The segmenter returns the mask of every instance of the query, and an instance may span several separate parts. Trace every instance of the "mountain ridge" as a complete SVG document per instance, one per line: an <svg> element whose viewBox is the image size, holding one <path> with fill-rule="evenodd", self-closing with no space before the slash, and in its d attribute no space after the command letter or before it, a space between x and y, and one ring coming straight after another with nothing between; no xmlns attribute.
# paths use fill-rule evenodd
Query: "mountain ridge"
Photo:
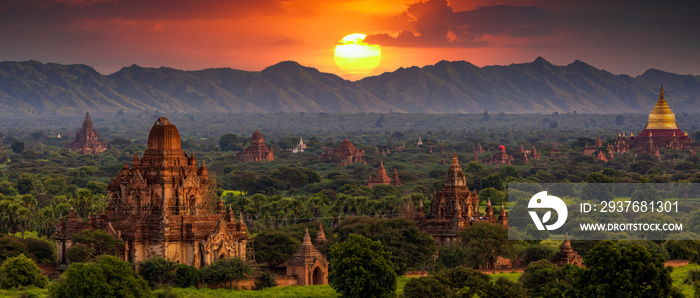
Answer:
<svg viewBox="0 0 700 298"><path fill-rule="evenodd" d="M566 65L555 65L540 56L532 62L479 67L466 61L441 61L432 65L403 68L355 81L351 81L292 61L282 61L259 71L248 71L229 68L211 68L187 71L166 67L127 66L112 74L104 75L86 64L70 64L44 63L33 60L18 62L0 61L0 115L71 114L84 111L117 112L161 111L166 112L239 112L264 113L289 112L397 112L424 113L480 113L486 110L490 112L523 113L577 112L584 113L647 113L656 102L659 87L663 82L667 100L675 111L700 112L700 76L675 74L652 68L637 77L621 74L617 75L578 60Z"/></svg>

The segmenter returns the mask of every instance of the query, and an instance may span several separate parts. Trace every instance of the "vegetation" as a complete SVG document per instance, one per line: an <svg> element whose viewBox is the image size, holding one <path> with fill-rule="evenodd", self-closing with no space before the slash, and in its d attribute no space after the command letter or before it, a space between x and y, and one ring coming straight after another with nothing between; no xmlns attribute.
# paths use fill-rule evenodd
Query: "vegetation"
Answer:
<svg viewBox="0 0 700 298"><path fill-rule="evenodd" d="M381 243L356 234L350 234L346 240L332 245L329 252L329 261L333 266L328 277L329 283L342 297L392 297L396 294L397 278L391 260L391 254L385 251Z"/></svg>
<svg viewBox="0 0 700 298"><path fill-rule="evenodd" d="M211 287L224 287L229 289L233 288L233 282L239 281L245 279L247 274L252 273L252 268L243 260L239 258L224 258L226 259L221 259L206 267L202 271L202 280L207 283Z"/></svg>
<svg viewBox="0 0 700 298"><path fill-rule="evenodd" d="M0 267L0 286L5 289L9 288L35 286L41 288L45 287L48 283L47 279L34 261L21 254L18 256L10 258L4 261Z"/></svg>
<svg viewBox="0 0 700 298"><path fill-rule="evenodd" d="M151 297L152 293L146 281L139 277L132 269L129 263L122 261L115 257L107 255L104 255L97 258L95 262L87 263L73 263L55 284L50 287L49 293L54 297L127 297Z"/></svg>
<svg viewBox="0 0 700 298"><path fill-rule="evenodd" d="M140 262L138 264L138 273L142 278L148 282L149 286L153 287L165 284L172 284L175 278L175 272L178 267L176 262L172 261L160 256L156 256Z"/></svg>

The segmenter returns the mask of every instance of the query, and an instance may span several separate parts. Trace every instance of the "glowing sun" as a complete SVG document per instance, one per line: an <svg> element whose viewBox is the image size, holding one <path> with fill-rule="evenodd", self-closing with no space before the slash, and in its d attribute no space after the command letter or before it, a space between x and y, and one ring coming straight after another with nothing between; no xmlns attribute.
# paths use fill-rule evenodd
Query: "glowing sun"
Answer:
<svg viewBox="0 0 700 298"><path fill-rule="evenodd" d="M334 57L336 65L345 72L351 74L367 74L377 68L381 60L381 50L379 45L370 45L364 42L366 35L359 33L355 33L343 37L335 48Z"/></svg>

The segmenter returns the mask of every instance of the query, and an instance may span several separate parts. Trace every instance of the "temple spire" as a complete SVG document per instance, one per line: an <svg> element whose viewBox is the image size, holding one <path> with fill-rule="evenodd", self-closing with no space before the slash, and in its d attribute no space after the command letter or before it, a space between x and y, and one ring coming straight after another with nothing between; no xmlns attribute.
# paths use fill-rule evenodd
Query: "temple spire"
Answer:
<svg viewBox="0 0 700 298"><path fill-rule="evenodd" d="M675 116L667 102L666 102L663 90L663 85L660 89L659 97L656 104L650 114L648 120L647 124L646 129L678 129Z"/></svg>

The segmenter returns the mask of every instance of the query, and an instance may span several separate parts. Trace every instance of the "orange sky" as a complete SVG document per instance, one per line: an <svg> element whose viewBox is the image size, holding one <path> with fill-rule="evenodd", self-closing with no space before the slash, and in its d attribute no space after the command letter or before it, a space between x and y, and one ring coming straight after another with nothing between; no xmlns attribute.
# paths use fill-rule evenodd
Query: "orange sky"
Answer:
<svg viewBox="0 0 700 298"><path fill-rule="evenodd" d="M47 62L88 64L103 73L111 73L131 64L156 67L163 66L192 70L215 67L228 67L247 70L261 70L280 61L291 60L351 79L360 79L343 73L334 63L333 50L338 40L350 33L369 34L368 40L382 45L383 57L381 64L371 75L394 70L399 67L422 66L444 60L466 60L478 66L527 62L541 56L556 64L568 64L578 59L612 72L636 75L651 67L684 74L700 74L698 21L694 15L698 1L677 1L670 5L661 0L635 1L516 0L512 1L489 0L459 1L432 0L413 5L413 1L395 0L373 1L263 0L0 0L0 60L36 60Z"/></svg>

